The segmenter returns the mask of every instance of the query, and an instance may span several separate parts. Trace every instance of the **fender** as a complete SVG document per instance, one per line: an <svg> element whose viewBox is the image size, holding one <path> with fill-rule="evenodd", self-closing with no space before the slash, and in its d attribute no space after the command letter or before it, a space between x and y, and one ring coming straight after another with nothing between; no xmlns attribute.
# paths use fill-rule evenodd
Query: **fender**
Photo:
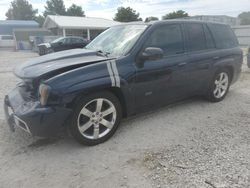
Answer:
<svg viewBox="0 0 250 188"><path fill-rule="evenodd" d="M131 101L133 101L133 97L129 89L129 85L127 81L119 75L117 68L114 61L106 61L94 64L83 67L66 72L65 72L47 80L43 83L50 85L52 89L52 94L57 95L61 99L60 102L62 104L67 104L71 103L74 99L80 95L85 95L92 92L96 92L102 90L110 90L115 89L122 93L123 98L124 102L126 109L131 109L133 105L132 105ZM53 94L53 90L58 92Z"/></svg>

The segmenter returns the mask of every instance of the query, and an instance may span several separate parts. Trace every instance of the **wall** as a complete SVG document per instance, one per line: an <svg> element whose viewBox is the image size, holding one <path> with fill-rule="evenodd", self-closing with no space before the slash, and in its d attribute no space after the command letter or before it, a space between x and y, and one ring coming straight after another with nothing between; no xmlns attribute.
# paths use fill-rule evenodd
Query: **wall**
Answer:
<svg viewBox="0 0 250 188"><path fill-rule="evenodd" d="M234 31L236 35L241 46L250 46L250 25L246 25L248 26L235 26L231 28L234 30Z"/></svg>

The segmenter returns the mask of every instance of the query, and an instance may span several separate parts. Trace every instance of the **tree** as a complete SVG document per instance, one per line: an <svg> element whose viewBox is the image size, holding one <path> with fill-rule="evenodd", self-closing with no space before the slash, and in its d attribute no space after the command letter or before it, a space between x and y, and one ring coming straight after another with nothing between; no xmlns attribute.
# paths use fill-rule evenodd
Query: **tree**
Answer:
<svg viewBox="0 0 250 188"><path fill-rule="evenodd" d="M238 18L241 20L241 25L250 25L250 12L241 12L243 13L239 14Z"/></svg>
<svg viewBox="0 0 250 188"><path fill-rule="evenodd" d="M170 19L174 19L186 17L189 17L188 13L186 13L186 12L182 10L177 10L179 11L175 11L167 14L162 17L163 20Z"/></svg>
<svg viewBox="0 0 250 188"><path fill-rule="evenodd" d="M137 13L136 12L136 11L129 7L125 8L126 7L120 7L117 9L117 13L115 15L114 21L125 22L138 21L142 21L141 17L140 19L139 16L141 14Z"/></svg>
<svg viewBox="0 0 250 188"><path fill-rule="evenodd" d="M47 0L46 3L44 14L44 18L45 17L48 15L66 15L66 10L63 0Z"/></svg>
<svg viewBox="0 0 250 188"><path fill-rule="evenodd" d="M159 18L157 17L150 16L152 17L147 17L145 20L145 22L155 21L159 20Z"/></svg>
<svg viewBox="0 0 250 188"><path fill-rule="evenodd" d="M10 7L6 13L7 14L5 14L8 20L30 20L34 19L38 11L37 9L33 9L32 5L27 1L25 0L15 0L11 2L11 6Z"/></svg>
<svg viewBox="0 0 250 188"><path fill-rule="evenodd" d="M35 19L35 21L38 22L40 27L42 27L45 20L45 17L41 15L37 16Z"/></svg>
<svg viewBox="0 0 250 188"><path fill-rule="evenodd" d="M70 16L76 16L85 17L84 11L83 11L81 6L78 6L74 4L72 4L67 10L67 15Z"/></svg>

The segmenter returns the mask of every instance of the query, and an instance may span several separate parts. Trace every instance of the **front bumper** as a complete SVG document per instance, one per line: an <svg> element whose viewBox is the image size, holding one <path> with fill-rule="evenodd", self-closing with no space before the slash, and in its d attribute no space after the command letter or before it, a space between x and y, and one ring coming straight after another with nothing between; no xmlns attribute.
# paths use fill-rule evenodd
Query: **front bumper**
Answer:
<svg viewBox="0 0 250 188"><path fill-rule="evenodd" d="M4 103L4 108L6 119L11 131L15 131L15 128L18 127L32 135L36 136L45 137L49 137L54 136L58 133L63 129L63 125L67 122L73 110L63 107L56 106L50 107L45 107L41 106L39 102L37 101L28 100L23 98L19 91L18 87L13 90L7 95L5 96Z"/></svg>

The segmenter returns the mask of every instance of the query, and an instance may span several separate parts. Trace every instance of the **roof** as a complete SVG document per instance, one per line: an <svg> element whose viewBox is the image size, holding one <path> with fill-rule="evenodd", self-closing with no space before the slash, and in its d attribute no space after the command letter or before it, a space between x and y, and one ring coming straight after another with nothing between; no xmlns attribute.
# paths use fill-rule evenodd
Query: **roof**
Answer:
<svg viewBox="0 0 250 188"><path fill-rule="evenodd" d="M66 16L52 15L48 15L44 23L43 27L48 28L53 28L57 27L61 28L80 29L105 29L115 25L121 24L118 22L106 19L101 18L87 17L82 17Z"/></svg>
<svg viewBox="0 0 250 188"><path fill-rule="evenodd" d="M38 27L39 25L36 21L30 20L0 20L0 25L8 25L23 26L36 26Z"/></svg>
<svg viewBox="0 0 250 188"><path fill-rule="evenodd" d="M124 25L159 25L166 24L170 23L168 24L183 23L209 23L213 24L228 25L228 24L218 22L206 21L195 20L179 18L177 19L173 19L161 20L146 22L131 22L121 23Z"/></svg>
<svg viewBox="0 0 250 188"><path fill-rule="evenodd" d="M224 17L238 19L235 17L224 15L196 15L194 16L190 16L191 18L194 17ZM188 18L188 17L187 16L187 18Z"/></svg>
<svg viewBox="0 0 250 188"><path fill-rule="evenodd" d="M19 28L38 28L39 26L39 24L37 22L30 20L0 20L0 35L11 35L13 34L13 30Z"/></svg>
<svg viewBox="0 0 250 188"><path fill-rule="evenodd" d="M28 28L30 29L26 28L27 29L21 28L23 29L14 29L13 32L14 35L16 40L19 41L29 41L29 37L32 36L52 36L53 34L49 30L42 28Z"/></svg>

